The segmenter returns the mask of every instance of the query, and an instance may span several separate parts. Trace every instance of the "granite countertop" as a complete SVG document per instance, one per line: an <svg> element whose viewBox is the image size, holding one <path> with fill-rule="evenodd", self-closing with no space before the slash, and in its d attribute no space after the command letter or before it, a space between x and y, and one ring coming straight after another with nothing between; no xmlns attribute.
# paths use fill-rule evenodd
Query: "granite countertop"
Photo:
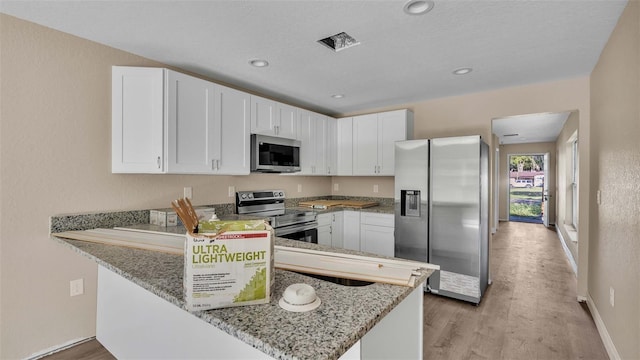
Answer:
<svg viewBox="0 0 640 360"><path fill-rule="evenodd" d="M281 359L337 359L351 347L409 294L414 289L407 287L376 283L360 287L349 287L320 280L293 272L276 269L272 297L269 304L246 306L195 312L194 315L274 358ZM181 308L185 308L183 289L183 256L138 249L58 238L54 239L160 297ZM286 287L295 283L306 283L314 287L323 304L317 310L303 313L288 312L279 307L278 301ZM333 248L280 238L276 238L276 245L358 254L354 251ZM420 287L433 271L423 269L416 283Z"/></svg>

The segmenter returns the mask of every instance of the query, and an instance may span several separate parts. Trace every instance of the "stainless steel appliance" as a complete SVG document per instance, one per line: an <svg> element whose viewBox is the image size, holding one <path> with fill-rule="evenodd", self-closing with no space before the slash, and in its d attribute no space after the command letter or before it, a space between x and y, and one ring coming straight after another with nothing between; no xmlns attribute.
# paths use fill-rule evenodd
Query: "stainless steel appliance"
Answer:
<svg viewBox="0 0 640 360"><path fill-rule="evenodd" d="M317 215L314 211L308 210L285 209L285 195L283 190L262 190L260 191L244 191L236 192L236 213L240 215L248 215L261 217L265 217L274 229L275 235L280 237L313 243L317 243Z"/></svg>
<svg viewBox="0 0 640 360"><path fill-rule="evenodd" d="M251 172L284 173L298 172L301 170L300 163L300 152L301 142L293 139L280 138L257 134L251 134Z"/></svg>
<svg viewBox="0 0 640 360"><path fill-rule="evenodd" d="M440 265L441 269L429 277L428 290L434 293L476 303L480 302L488 283L488 241L489 237L488 218L489 203L488 198L488 147L478 135L424 140L397 141L395 149L395 256Z"/></svg>

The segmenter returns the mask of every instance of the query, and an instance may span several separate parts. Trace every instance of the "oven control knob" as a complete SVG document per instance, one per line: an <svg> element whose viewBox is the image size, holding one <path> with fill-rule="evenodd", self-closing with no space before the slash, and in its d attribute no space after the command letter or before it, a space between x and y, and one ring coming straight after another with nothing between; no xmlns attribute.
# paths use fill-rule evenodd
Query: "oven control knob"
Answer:
<svg viewBox="0 0 640 360"><path fill-rule="evenodd" d="M249 193L251 194L248 194L248 198L250 199L253 198L253 194Z"/></svg>
<svg viewBox="0 0 640 360"><path fill-rule="evenodd" d="M276 194L278 195L276 196L283 197L284 193L283 195L283 192L280 192Z"/></svg>
<svg viewBox="0 0 640 360"><path fill-rule="evenodd" d="M247 195L246 194L242 194L241 197L242 199L246 199Z"/></svg>

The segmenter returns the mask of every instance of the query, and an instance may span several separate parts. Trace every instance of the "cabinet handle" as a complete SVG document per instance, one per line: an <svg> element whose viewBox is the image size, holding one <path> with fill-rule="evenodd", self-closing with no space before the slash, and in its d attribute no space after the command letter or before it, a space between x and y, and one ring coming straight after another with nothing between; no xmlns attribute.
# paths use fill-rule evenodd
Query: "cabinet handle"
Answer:
<svg viewBox="0 0 640 360"><path fill-rule="evenodd" d="M161 158L159 155L157 158L157 166L159 170L161 167Z"/></svg>

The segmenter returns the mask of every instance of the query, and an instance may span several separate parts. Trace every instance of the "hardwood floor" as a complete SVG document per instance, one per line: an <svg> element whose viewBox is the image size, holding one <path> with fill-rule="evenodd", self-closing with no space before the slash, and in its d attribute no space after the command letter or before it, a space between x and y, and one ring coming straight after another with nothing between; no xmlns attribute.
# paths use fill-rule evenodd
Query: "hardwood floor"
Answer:
<svg viewBox="0 0 640 360"><path fill-rule="evenodd" d="M586 306L577 302L575 277L565 256L555 232L539 224L509 222L500 224L500 228L493 239L491 268L493 281L479 306L430 294L425 294L424 317L424 359L545 359L608 359L606 351ZM74 359L85 360L110 360L115 358L95 340L93 340L44 358L48 360Z"/></svg>
<svg viewBox="0 0 640 360"><path fill-rule="evenodd" d="M577 302L576 287L576 278L564 254L555 231L538 224L506 222L500 224L499 230L493 239L491 258L492 282L479 306L430 294L425 295L424 316L424 354L427 359L609 359L587 306Z"/></svg>

